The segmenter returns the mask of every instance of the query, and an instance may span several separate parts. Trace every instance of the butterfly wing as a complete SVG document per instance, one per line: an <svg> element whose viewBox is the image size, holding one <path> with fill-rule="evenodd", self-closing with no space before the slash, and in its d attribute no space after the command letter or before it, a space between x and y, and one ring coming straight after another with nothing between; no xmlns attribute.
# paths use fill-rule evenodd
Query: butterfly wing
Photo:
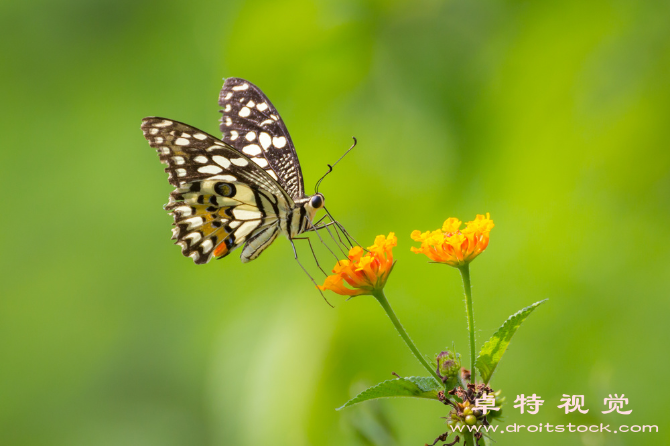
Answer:
<svg viewBox="0 0 670 446"><path fill-rule="evenodd" d="M156 148L162 162L168 166L169 181L175 188L170 197L170 201L165 207L174 217L173 239L182 247L182 254L191 257L198 264L207 263L212 257L223 258L247 240L249 249L244 248L242 258L243 262L253 260L274 240L279 231L280 214L293 205L292 201L275 180L248 158L222 141L195 128L177 121L154 117L143 119L141 129L152 147Z"/></svg>
<svg viewBox="0 0 670 446"><path fill-rule="evenodd" d="M219 104L222 108L221 129L224 141L247 156L276 179L293 199L304 198L304 185L298 157L287 129L276 109L260 89L248 81L237 78L227 78L220 93Z"/></svg>

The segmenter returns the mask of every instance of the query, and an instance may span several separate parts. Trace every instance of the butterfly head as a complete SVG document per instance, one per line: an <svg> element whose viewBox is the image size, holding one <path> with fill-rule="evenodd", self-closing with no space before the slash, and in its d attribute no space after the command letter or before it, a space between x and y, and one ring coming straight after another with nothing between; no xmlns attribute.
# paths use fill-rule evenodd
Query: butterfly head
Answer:
<svg viewBox="0 0 670 446"><path fill-rule="evenodd" d="M317 210L323 207L325 202L325 198L321 193L317 193L310 197L309 201L309 205L315 210Z"/></svg>
<svg viewBox="0 0 670 446"><path fill-rule="evenodd" d="M324 207L325 199L323 195L318 192L311 196L306 197L296 203L296 207L294 210L296 217L292 220L300 223L296 223L295 230L291 235L294 236L299 234L307 230L313 221L318 210Z"/></svg>
<svg viewBox="0 0 670 446"><path fill-rule="evenodd" d="M315 194L307 198L306 199L301 206L303 206L307 214L307 219L312 222L318 210L324 207L325 200L324 196L320 193L315 193Z"/></svg>

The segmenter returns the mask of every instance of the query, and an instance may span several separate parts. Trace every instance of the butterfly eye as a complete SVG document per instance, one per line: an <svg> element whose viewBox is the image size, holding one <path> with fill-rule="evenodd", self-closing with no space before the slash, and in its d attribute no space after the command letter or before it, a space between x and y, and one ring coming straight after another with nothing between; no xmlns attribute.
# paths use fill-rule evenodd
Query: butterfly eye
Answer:
<svg viewBox="0 0 670 446"><path fill-rule="evenodd" d="M310 204L314 209L318 209L322 207L324 203L325 200L322 194L317 194L312 197L310 201Z"/></svg>

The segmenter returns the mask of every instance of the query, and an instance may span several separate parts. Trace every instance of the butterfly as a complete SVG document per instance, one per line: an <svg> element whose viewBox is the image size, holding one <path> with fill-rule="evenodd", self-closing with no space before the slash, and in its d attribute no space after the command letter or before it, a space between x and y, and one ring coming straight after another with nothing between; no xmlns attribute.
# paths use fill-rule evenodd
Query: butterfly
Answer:
<svg viewBox="0 0 670 446"><path fill-rule="evenodd" d="M164 208L174 217L173 239L181 246L184 255L192 258L196 264L204 264L215 258L223 258L242 245L241 261L245 263L255 259L281 234L292 240L298 235L314 228L312 223L317 210L324 206L324 196L318 192L310 196L305 195L302 173L295 148L285 125L276 109L260 89L248 81L238 78L227 78L220 93L219 104L222 108L221 129L224 138L220 139L189 125L170 119L151 117L143 119L141 128L151 147L156 148L161 162L167 165L168 180L175 188Z"/></svg>

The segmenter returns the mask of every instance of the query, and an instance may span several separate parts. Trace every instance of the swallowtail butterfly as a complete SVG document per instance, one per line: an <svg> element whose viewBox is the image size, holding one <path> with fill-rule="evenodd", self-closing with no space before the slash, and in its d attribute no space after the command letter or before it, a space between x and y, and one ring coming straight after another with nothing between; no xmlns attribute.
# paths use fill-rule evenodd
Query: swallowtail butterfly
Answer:
<svg viewBox="0 0 670 446"><path fill-rule="evenodd" d="M168 166L165 170L169 175L169 182L175 187L165 208L174 218L173 238L182 249L183 254L192 258L196 264L205 264L213 258L222 258L244 244L241 254L242 263L255 260L281 233L291 239L311 228L316 211L324 206L324 197L321 193L305 196L302 173L295 149L285 125L275 108L258 87L243 79L227 78L220 93L219 104L222 108L221 129L224 138L219 139L193 127L174 120L156 117L146 117L142 122L141 128L150 145L157 149L161 162Z"/></svg>

